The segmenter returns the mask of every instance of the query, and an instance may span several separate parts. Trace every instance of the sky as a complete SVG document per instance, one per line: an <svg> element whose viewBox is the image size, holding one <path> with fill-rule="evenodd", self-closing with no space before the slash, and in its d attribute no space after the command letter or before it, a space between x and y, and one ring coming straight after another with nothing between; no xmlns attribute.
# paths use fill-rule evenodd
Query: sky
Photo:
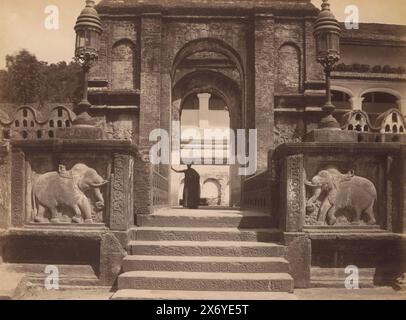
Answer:
<svg viewBox="0 0 406 320"><path fill-rule="evenodd" d="M21 49L27 49L36 55L39 60L51 62L69 61L73 58L75 35L73 28L77 17L84 6L85 0L0 0L0 69L5 68L5 56L16 52ZM330 0L332 9L338 20L345 21L345 7L349 5L359 6L360 22L366 22L400 24L406 25L406 9L405 0ZM50 15L45 12L49 5L58 7L59 15L59 28L50 30L45 27L45 20ZM319 8L322 0L311 0Z"/></svg>

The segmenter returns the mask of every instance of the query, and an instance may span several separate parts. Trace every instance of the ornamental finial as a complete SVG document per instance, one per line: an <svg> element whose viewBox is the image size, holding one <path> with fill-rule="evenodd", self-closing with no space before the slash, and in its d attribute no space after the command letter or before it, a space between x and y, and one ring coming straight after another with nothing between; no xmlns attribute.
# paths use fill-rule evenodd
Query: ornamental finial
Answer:
<svg viewBox="0 0 406 320"><path fill-rule="evenodd" d="M86 0L86 7L94 8L95 6L95 1L93 0Z"/></svg>
<svg viewBox="0 0 406 320"><path fill-rule="evenodd" d="M330 3L329 5L328 0L322 0L323 2L321 6L322 10L325 11L330 11Z"/></svg>

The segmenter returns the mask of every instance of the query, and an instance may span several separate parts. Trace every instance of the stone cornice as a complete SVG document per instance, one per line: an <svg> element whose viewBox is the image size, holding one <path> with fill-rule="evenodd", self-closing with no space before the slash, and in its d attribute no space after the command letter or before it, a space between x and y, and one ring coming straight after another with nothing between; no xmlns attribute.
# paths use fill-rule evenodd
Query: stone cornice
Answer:
<svg viewBox="0 0 406 320"><path fill-rule="evenodd" d="M406 81L406 75L404 74L399 74L377 73L373 73L351 72L347 72L335 71L333 72L332 73L332 78L335 79L352 79L369 80L373 80L394 81L402 82Z"/></svg>
<svg viewBox="0 0 406 320"><path fill-rule="evenodd" d="M371 39L366 39L346 37L342 37L340 43L343 45L351 45L366 46L387 47L406 47L406 41L398 40L393 40Z"/></svg>
<svg viewBox="0 0 406 320"><path fill-rule="evenodd" d="M11 140L10 142L13 148L28 150L32 150L36 152L39 150L43 151L60 152L63 150L65 152L93 152L97 153L102 152L107 152L111 153L118 152L126 153L136 155L138 154L138 150L137 146L129 141L107 140L99 140L73 139L53 139L51 140Z"/></svg>
<svg viewBox="0 0 406 320"><path fill-rule="evenodd" d="M236 1L185 1L170 1L156 0L147 2L135 0L120 1L104 0L97 5L97 9L101 17L120 15L128 15L135 16L146 13L160 13L164 16L188 16L193 17L222 16L227 17L252 15L257 13L262 14L274 14L280 16L292 16L307 17L316 16L319 10L307 0L275 1L256 1L252 0Z"/></svg>
<svg viewBox="0 0 406 320"><path fill-rule="evenodd" d="M341 40L341 44L352 45L384 46L393 46L402 47L406 46L406 26L402 25L383 24L369 23L359 23L359 29L346 29L345 24L340 22L341 27L343 31Z"/></svg>

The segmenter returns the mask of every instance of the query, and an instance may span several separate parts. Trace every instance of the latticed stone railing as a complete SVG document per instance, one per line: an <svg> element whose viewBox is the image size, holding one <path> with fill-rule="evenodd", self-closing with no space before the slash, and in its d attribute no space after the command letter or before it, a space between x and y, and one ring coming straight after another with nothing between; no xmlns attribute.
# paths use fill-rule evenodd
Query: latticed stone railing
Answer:
<svg viewBox="0 0 406 320"><path fill-rule="evenodd" d="M155 170L153 172L153 203L154 207L168 206L169 202L169 184L168 179Z"/></svg>
<svg viewBox="0 0 406 320"><path fill-rule="evenodd" d="M263 171L251 177L247 178L244 182L244 191L243 202L245 209L251 209L264 212L269 212L270 206L270 180L269 171Z"/></svg>

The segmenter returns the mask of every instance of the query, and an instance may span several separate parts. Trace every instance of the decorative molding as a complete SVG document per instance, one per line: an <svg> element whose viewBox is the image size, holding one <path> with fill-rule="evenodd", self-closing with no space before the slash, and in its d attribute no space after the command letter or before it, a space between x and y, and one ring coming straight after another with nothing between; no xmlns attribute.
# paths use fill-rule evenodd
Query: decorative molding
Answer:
<svg viewBox="0 0 406 320"><path fill-rule="evenodd" d="M402 74L400 75L406 74L406 69L404 66L394 67L387 65L382 66L380 65L371 66L366 64L361 64L357 63L349 64L342 63L337 65L336 65L333 71L342 72L366 73L385 74Z"/></svg>
<svg viewBox="0 0 406 320"><path fill-rule="evenodd" d="M131 217L132 213L133 183L133 162L131 156L123 154L114 154L113 159L113 169L111 189L111 207L109 221L109 225L110 229L115 230L126 231L132 223Z"/></svg>
<svg viewBox="0 0 406 320"><path fill-rule="evenodd" d="M15 121L21 118L20 114L24 112L24 109L27 113L31 113L33 117L33 120L37 126L38 125L42 126L46 124L53 119L52 114L60 109L66 112L68 116L67 119L72 123L76 117L75 113L64 105L60 105L53 108L49 111L47 115L44 115L31 106L21 106L7 119L0 117L0 124L8 127L12 125Z"/></svg>
<svg viewBox="0 0 406 320"><path fill-rule="evenodd" d="M121 226L126 223L124 215L125 210L125 196L124 192L125 178L125 171L126 155L116 154L113 157L113 166L114 166L112 178L111 204L110 221L110 228L114 229Z"/></svg>
<svg viewBox="0 0 406 320"><path fill-rule="evenodd" d="M305 208L304 206L305 202L304 179L304 158L302 154L294 155L286 157L286 227L286 232L298 232L302 230L304 221L305 212Z"/></svg>

